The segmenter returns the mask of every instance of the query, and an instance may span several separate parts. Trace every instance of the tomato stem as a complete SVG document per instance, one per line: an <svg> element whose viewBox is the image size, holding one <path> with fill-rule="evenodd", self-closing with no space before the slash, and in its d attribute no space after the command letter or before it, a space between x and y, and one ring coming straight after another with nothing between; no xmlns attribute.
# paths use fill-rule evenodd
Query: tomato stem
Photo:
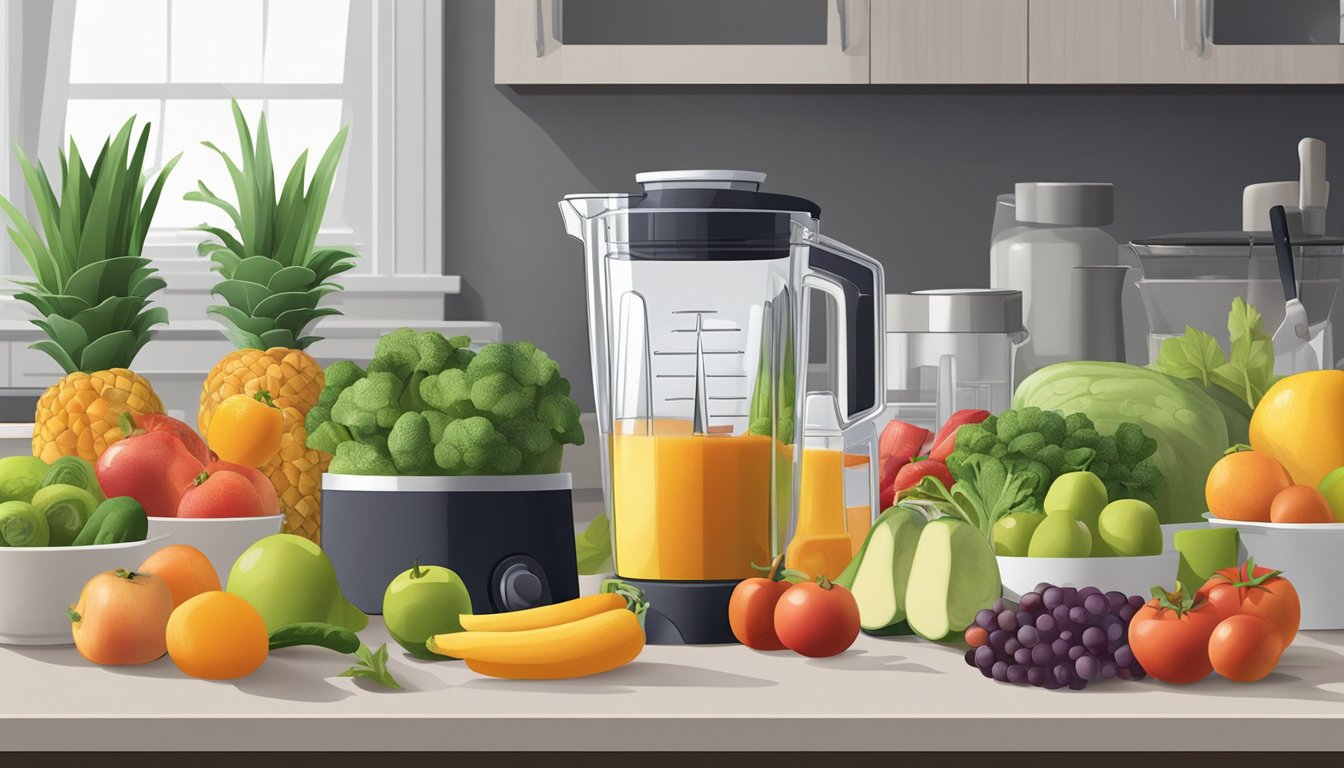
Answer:
<svg viewBox="0 0 1344 768"><path fill-rule="evenodd" d="M1154 586L1151 591L1152 596L1157 599L1159 608L1174 611L1180 617L1201 607L1207 602L1205 598L1197 593L1191 595L1186 593L1186 587L1178 580L1175 584L1175 592L1169 592L1161 586Z"/></svg>
<svg viewBox="0 0 1344 768"><path fill-rule="evenodd" d="M253 396L257 401L261 402L270 407L277 408L270 393L265 390L260 390Z"/></svg>
<svg viewBox="0 0 1344 768"><path fill-rule="evenodd" d="M825 574L822 574L817 577L816 582L822 589L828 591L832 589L834 585L826 576Z"/></svg>
<svg viewBox="0 0 1344 768"><path fill-rule="evenodd" d="M1237 570L1237 578L1235 579L1221 573L1217 575L1231 586L1240 589L1254 588L1268 589L1263 586L1267 581L1282 575L1282 570L1269 570L1265 573L1258 576L1254 575L1256 566L1252 556Z"/></svg>
<svg viewBox="0 0 1344 768"><path fill-rule="evenodd" d="M200 486L206 482L210 476L208 472L203 471L195 477L193 482L195 486Z"/></svg>
<svg viewBox="0 0 1344 768"><path fill-rule="evenodd" d="M119 568L114 571L114 575L119 578L125 579L129 581L134 579L138 575L136 572L123 568Z"/></svg>
<svg viewBox="0 0 1344 768"><path fill-rule="evenodd" d="M67 616L72 622L77 623L81 621L82 617L79 613L75 611L73 605L67 609Z"/></svg>

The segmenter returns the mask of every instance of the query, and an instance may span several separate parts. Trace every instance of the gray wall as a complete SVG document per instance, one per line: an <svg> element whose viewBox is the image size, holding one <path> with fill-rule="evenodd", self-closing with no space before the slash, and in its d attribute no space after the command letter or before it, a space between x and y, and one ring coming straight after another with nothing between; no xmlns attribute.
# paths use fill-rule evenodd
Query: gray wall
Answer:
<svg viewBox="0 0 1344 768"><path fill-rule="evenodd" d="M1118 241L1167 232L1240 227L1240 191L1247 183L1297 178L1296 142L1306 134L1331 143L1330 177L1344 180L1344 89L1049 88L542 88L514 89L493 84L493 8L488 1L448 3L446 50L446 270L464 276L464 295L448 299L449 318L498 320L508 340L532 339L561 363L585 409L592 407L580 245L564 235L556 203L566 193L631 190L639 170L703 167L743 168L768 172L767 189L805 196L821 204L824 231L884 261L889 290L987 286L988 241L995 196L1020 180L1109 181L1116 183L1116 220L1111 230Z"/></svg>

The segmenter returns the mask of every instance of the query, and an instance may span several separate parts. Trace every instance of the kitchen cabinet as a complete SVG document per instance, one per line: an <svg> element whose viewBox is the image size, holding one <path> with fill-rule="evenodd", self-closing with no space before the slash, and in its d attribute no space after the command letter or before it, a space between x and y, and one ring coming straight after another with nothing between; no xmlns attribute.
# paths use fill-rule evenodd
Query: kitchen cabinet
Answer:
<svg viewBox="0 0 1344 768"><path fill-rule="evenodd" d="M502 84L858 84L869 82L869 0L678 0L677 4L658 0L495 0L495 82Z"/></svg>
<svg viewBox="0 0 1344 768"><path fill-rule="evenodd" d="M871 83L890 84L1028 83L1028 0L871 0Z"/></svg>
<svg viewBox="0 0 1344 768"><path fill-rule="evenodd" d="M1206 0L1030 0L1029 19L1030 83L1049 84L1344 84L1344 45L1216 45L1211 38L1210 19L1205 18Z"/></svg>

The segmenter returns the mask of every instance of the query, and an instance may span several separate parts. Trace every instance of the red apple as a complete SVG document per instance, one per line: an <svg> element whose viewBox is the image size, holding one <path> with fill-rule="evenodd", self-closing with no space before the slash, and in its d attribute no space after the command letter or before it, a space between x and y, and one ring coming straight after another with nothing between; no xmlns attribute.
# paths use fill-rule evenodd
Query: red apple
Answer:
<svg viewBox="0 0 1344 768"><path fill-rule="evenodd" d="M954 451L956 434L960 427L967 424L978 424L983 422L991 415L987 410L979 409L968 409L958 411L951 415L935 437L929 458L944 461Z"/></svg>
<svg viewBox="0 0 1344 768"><path fill-rule="evenodd" d="M932 475L940 479L946 487L950 488L954 482L951 473L942 461L930 459L926 459L911 462L902 467L897 474L894 483L895 494L915 486L926 476Z"/></svg>
<svg viewBox="0 0 1344 768"><path fill-rule="evenodd" d="M896 490L895 482L898 472L910 463L909 457L891 456L882 460L879 485L881 509L885 510L895 504Z"/></svg>
<svg viewBox="0 0 1344 768"><path fill-rule="evenodd" d="M229 518L262 516L263 512L258 495L251 481L244 475L230 471L219 471L212 473L202 471L184 491L178 509L178 518Z"/></svg>
<svg viewBox="0 0 1344 768"><path fill-rule="evenodd" d="M213 457L202 437L186 423L163 414L152 413L148 414L133 414L126 412L122 418L122 430L128 436L159 432L171 434L181 441L185 448L203 465L209 463Z"/></svg>
<svg viewBox="0 0 1344 768"><path fill-rule="evenodd" d="M109 447L99 458L95 466L96 479L106 497L129 496L139 502L149 516L160 517L175 517L183 492L203 470L203 465L183 444L179 438L166 431L156 431L120 440Z"/></svg>
<svg viewBox="0 0 1344 768"><path fill-rule="evenodd" d="M933 435L929 430L893 418L883 430L879 439L879 457L885 459L892 456L903 457L908 459L919 455L925 444Z"/></svg>
<svg viewBox="0 0 1344 768"><path fill-rule="evenodd" d="M235 473L243 476L251 482L257 494L263 516L280 515L279 498L271 480L258 470L254 468L220 460L216 460L206 465L205 471L212 474L223 471Z"/></svg>

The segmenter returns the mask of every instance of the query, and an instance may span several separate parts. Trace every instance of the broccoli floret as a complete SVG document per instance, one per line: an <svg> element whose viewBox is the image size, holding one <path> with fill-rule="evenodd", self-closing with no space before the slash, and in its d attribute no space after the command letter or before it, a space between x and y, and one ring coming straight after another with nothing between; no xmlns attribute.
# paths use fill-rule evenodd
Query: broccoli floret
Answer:
<svg viewBox="0 0 1344 768"><path fill-rule="evenodd" d="M402 412L398 404L402 389L402 383L394 374L385 372L374 372L359 380L341 394L333 408L331 418L338 423L348 427L372 428L377 427L390 429Z"/></svg>
<svg viewBox="0 0 1344 768"><path fill-rule="evenodd" d="M1096 453L1096 461L1108 464L1114 464L1120 459L1116 446L1115 440L1110 436L1100 436L1093 447Z"/></svg>
<svg viewBox="0 0 1344 768"><path fill-rule="evenodd" d="M1002 443L1009 443L1021 434L1027 431L1023 426L1022 410L1011 410L1001 413L998 420L997 438Z"/></svg>
<svg viewBox="0 0 1344 768"><path fill-rule="evenodd" d="M1051 444L1044 447L1035 453L1034 458L1049 469L1052 474L1056 476L1062 473L1062 469L1064 465L1065 450L1057 444Z"/></svg>
<svg viewBox="0 0 1344 768"><path fill-rule="evenodd" d="M1030 459L1034 458L1035 454L1045 447L1046 443L1045 438L1038 432L1028 432L1020 435L1011 441L1008 446L1009 453L1018 455Z"/></svg>
<svg viewBox="0 0 1344 768"><path fill-rule="evenodd" d="M418 341L420 334L409 328L400 328L382 336L378 341L373 358L369 366L370 372L378 371L394 373L404 382L416 368L420 360L420 354L418 350Z"/></svg>
<svg viewBox="0 0 1344 768"><path fill-rule="evenodd" d="M544 425L551 430L558 433L566 433L579 424L579 411L576 403L569 396L551 395L542 399L536 410L537 419ZM792 434L792 420L781 419L779 425L781 434ZM783 431L787 425L789 432ZM767 431L763 434L769 434L767 424Z"/></svg>
<svg viewBox="0 0 1344 768"><path fill-rule="evenodd" d="M503 420L513 419L532 407L536 398L536 386L523 385L509 374L504 372L494 372L474 381L471 387L471 404L484 414Z"/></svg>
<svg viewBox="0 0 1344 768"><path fill-rule="evenodd" d="M1084 413L1074 413L1065 416L1065 425L1067 434L1071 435L1081 429L1095 429L1094 423Z"/></svg>
<svg viewBox="0 0 1344 768"><path fill-rule="evenodd" d="M1011 471L1014 475L1022 475L1032 478L1033 488L1033 493L1046 491L1055 476L1042 462L1027 460L1014 462Z"/></svg>
<svg viewBox="0 0 1344 768"><path fill-rule="evenodd" d="M358 380L364 377L364 373L357 364L349 361L342 361L331 364L325 371L325 389L343 390L354 384Z"/></svg>
<svg viewBox="0 0 1344 768"><path fill-rule="evenodd" d="M350 432L344 427L332 421L324 421L314 430L308 433L306 444L308 448L334 454L339 445L352 439Z"/></svg>
<svg viewBox="0 0 1344 768"><path fill-rule="evenodd" d="M521 451L507 443L505 436L485 417L476 416L451 422L445 429L441 439L434 449L434 461L442 469L452 474L509 474L517 471L521 463Z"/></svg>
<svg viewBox="0 0 1344 768"><path fill-rule="evenodd" d="M1070 450L1083 447L1095 450L1097 443L1099 442L1100 436L1096 430L1092 428L1080 428L1069 435L1064 441L1063 446L1066 450Z"/></svg>
<svg viewBox="0 0 1344 768"><path fill-rule="evenodd" d="M1100 461L1095 458L1089 466L1088 470L1099 478L1104 480L1109 479L1111 469L1111 465L1105 462Z"/></svg>
<svg viewBox="0 0 1344 768"><path fill-rule="evenodd" d="M1043 411L1040 431L1047 445L1060 445L1066 436L1067 429L1064 417L1056 411Z"/></svg>
<svg viewBox="0 0 1344 768"><path fill-rule="evenodd" d="M354 441L340 442L328 470L332 474L378 475L397 475L396 468L386 451L376 446Z"/></svg>
<svg viewBox="0 0 1344 768"><path fill-rule="evenodd" d="M519 342L510 344L491 344L484 347L468 365L468 374L473 382L494 373L502 373L513 379L521 386L544 386L559 375L559 365L531 343Z"/></svg>
<svg viewBox="0 0 1344 768"><path fill-rule="evenodd" d="M561 471L563 452L563 443L556 442L543 452L529 456L524 454L519 470L519 474L549 474Z"/></svg>
<svg viewBox="0 0 1344 768"><path fill-rule="evenodd" d="M1095 452L1092 448L1084 448L1067 449L1064 454L1064 463L1062 469L1063 473L1089 470L1091 464L1095 457Z"/></svg>
<svg viewBox="0 0 1344 768"><path fill-rule="evenodd" d="M980 424L965 424L958 428L954 440L955 450L959 452L972 453L987 453L997 440L995 436Z"/></svg>
<svg viewBox="0 0 1344 768"><path fill-rule="evenodd" d="M1126 422L1119 425L1113 435L1117 451L1121 460L1129 464L1134 464L1150 457L1156 452L1157 444L1155 440L1145 434L1139 425L1131 422Z"/></svg>
<svg viewBox="0 0 1344 768"><path fill-rule="evenodd" d="M444 430L451 420L447 415L441 412L433 410L426 410L420 413L426 420L428 424L431 442L437 444L441 439Z"/></svg>
<svg viewBox="0 0 1344 768"><path fill-rule="evenodd" d="M1003 460L1008 454L1008 446L1001 442L996 442L991 448L988 454L993 458Z"/></svg>
<svg viewBox="0 0 1344 768"><path fill-rule="evenodd" d="M1135 465L1131 472L1131 485L1136 488L1142 489L1150 493L1155 493L1165 478L1160 469L1150 460L1143 460Z"/></svg>
<svg viewBox="0 0 1344 768"><path fill-rule="evenodd" d="M318 403L311 408L305 418L305 429L309 435L315 432L323 425L330 422L331 418L331 407L335 401L334 397L331 404L325 403L320 399ZM323 395L325 398L326 392L325 389Z"/></svg>
<svg viewBox="0 0 1344 768"><path fill-rule="evenodd" d="M503 434L509 443L520 450L525 457L531 456L545 452L556 444L555 436L541 422L529 419L519 419L502 423L498 428L499 432Z"/></svg>
<svg viewBox="0 0 1344 768"><path fill-rule="evenodd" d="M998 416L994 415L991 415L984 420L980 425L991 434L997 435L998 425Z"/></svg>
<svg viewBox="0 0 1344 768"><path fill-rule="evenodd" d="M399 417L388 436L388 450L399 474L419 474L432 470L434 466L434 446L431 439L429 422L419 412L406 412Z"/></svg>
<svg viewBox="0 0 1344 768"><path fill-rule="evenodd" d="M471 388L464 370L450 369L433 376L427 376L419 385L420 395L423 401L429 406L456 418L474 415L474 409L471 403Z"/></svg>

